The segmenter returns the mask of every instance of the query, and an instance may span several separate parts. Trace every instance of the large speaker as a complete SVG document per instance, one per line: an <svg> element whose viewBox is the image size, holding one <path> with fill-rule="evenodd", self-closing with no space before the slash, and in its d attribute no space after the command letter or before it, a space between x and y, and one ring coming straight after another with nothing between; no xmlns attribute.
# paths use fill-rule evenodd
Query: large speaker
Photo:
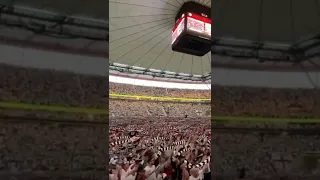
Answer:
<svg viewBox="0 0 320 180"><path fill-rule="evenodd" d="M185 2L182 6L177 15L175 19L176 23L172 31L172 50L175 51L192 55L203 56L208 53L211 49L211 10L210 8L194 2Z"/></svg>

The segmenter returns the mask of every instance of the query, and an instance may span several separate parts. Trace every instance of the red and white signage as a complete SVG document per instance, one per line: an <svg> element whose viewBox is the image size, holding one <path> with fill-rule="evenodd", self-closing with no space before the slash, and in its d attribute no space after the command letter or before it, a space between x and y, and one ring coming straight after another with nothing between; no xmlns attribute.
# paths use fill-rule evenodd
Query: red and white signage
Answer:
<svg viewBox="0 0 320 180"><path fill-rule="evenodd" d="M195 14L191 13L186 13L186 17L185 14L183 14L176 24L172 31L172 44L176 41L179 36L186 30L188 32L186 33L193 35L203 38L207 39L211 39L211 21L209 18ZM185 30L185 22L186 24L186 28Z"/></svg>
<svg viewBox="0 0 320 180"><path fill-rule="evenodd" d="M175 26L172 31L172 45L176 40L181 34L184 30L185 26L185 18L184 13L182 16L177 22Z"/></svg>
<svg viewBox="0 0 320 180"><path fill-rule="evenodd" d="M209 18L205 17L195 14L191 13L187 13L187 31L191 32L192 33L196 33L194 34L204 38L211 39L211 21Z"/></svg>

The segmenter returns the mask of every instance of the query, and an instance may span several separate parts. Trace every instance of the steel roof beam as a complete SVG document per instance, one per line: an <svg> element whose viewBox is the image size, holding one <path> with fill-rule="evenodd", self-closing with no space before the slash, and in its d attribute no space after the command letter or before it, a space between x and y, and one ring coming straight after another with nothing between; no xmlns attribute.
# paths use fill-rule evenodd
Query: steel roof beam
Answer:
<svg viewBox="0 0 320 180"><path fill-rule="evenodd" d="M164 71L161 71L143 68L142 67L138 67L130 66L122 64L110 62L109 65L109 69L112 70L122 73L127 73L134 74L143 75L161 78L167 78L183 80L198 81L203 82L210 81L211 79L211 73L210 73L203 75L196 75L181 73L172 73Z"/></svg>
<svg viewBox="0 0 320 180"><path fill-rule="evenodd" d="M10 27L14 27L27 30L32 31L36 34L40 34L44 35L51 36L58 38L80 38L89 39L97 41L109 41L109 36L108 31L95 29L89 29L84 26L80 30L80 26L74 26L70 25L70 19L68 22L68 17L61 17L61 16L54 21L41 21L37 19L28 18L32 16L25 17L23 16L18 16L7 13L8 14L2 14L1 19L0 18L2 24Z"/></svg>

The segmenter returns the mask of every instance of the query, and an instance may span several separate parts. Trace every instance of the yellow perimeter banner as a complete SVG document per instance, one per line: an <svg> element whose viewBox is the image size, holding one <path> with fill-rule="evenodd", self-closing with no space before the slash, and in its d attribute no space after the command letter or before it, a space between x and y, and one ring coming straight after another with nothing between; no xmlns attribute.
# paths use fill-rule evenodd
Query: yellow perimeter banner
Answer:
<svg viewBox="0 0 320 180"><path fill-rule="evenodd" d="M15 109L28 110L45 111L52 112L71 113L82 113L96 115L108 115L108 109L88 108L75 107L61 106L47 105L33 104L17 102L8 102L0 101L0 110L1 108L8 109Z"/></svg>
<svg viewBox="0 0 320 180"><path fill-rule="evenodd" d="M0 109L17 109L26 110L47 111L51 112L72 113L82 113L94 115L108 115L108 109L96 108L86 108L74 107L58 106L48 105L32 104L17 102L6 102L0 101ZM307 123L307 124L311 123L315 123L320 124L320 119L316 118L285 118L251 117L245 117L225 116L212 116L212 121L218 122L221 121L231 121L238 122L240 121L248 123L252 122L253 123L261 122L276 123Z"/></svg>
<svg viewBox="0 0 320 180"><path fill-rule="evenodd" d="M274 123L276 124L293 123L311 124L310 123L320 124L320 119L316 118L291 118L265 117L248 117L230 116L212 116L211 118L213 122L227 121L231 122L235 122L254 123Z"/></svg>
<svg viewBox="0 0 320 180"><path fill-rule="evenodd" d="M126 98L130 99L145 100L150 100L167 101L180 101L197 102L209 102L212 100L209 98L184 98L170 97L152 96L145 96L135 95L117 94L109 94L109 97L118 98Z"/></svg>

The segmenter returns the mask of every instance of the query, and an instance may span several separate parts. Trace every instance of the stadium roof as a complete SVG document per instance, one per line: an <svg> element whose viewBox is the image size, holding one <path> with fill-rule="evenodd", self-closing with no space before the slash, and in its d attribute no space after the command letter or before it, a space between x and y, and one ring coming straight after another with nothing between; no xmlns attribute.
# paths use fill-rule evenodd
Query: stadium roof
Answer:
<svg viewBox="0 0 320 180"><path fill-rule="evenodd" d="M259 70L296 71L306 70L311 71L320 71L320 60L316 57L319 55L320 35L320 0L240 0L214 0L212 6L212 18L213 16L212 31L213 38L212 47L213 58L212 67L238 68Z"/></svg>
<svg viewBox="0 0 320 180"><path fill-rule="evenodd" d="M70 0L66 1L58 0L47 0L43 1L39 0L0 0L1 25L0 32L0 42L4 44L10 44L20 46L24 46L65 52L107 58L108 56L108 14L108 1L99 0L91 1L83 1Z"/></svg>
<svg viewBox="0 0 320 180"><path fill-rule="evenodd" d="M65 15L80 16L85 16L92 19L108 20L109 14L107 10L109 2L104 0L95 0L91 1L81 0L67 0L69 1L61 0L7 0L0 0L0 4L4 5L13 6L21 6L28 7L36 9L40 9L49 11L54 12Z"/></svg>
<svg viewBox="0 0 320 180"><path fill-rule="evenodd" d="M165 76L169 78L185 77L190 79L192 75L198 75L192 79L205 79L211 71L211 52L202 57L193 56L171 51L171 30L175 23L175 16L185 0L110 0L109 6L110 10L110 35L109 52L110 68L128 73L148 74L154 76ZM207 6L211 6L211 0L194 0Z"/></svg>

